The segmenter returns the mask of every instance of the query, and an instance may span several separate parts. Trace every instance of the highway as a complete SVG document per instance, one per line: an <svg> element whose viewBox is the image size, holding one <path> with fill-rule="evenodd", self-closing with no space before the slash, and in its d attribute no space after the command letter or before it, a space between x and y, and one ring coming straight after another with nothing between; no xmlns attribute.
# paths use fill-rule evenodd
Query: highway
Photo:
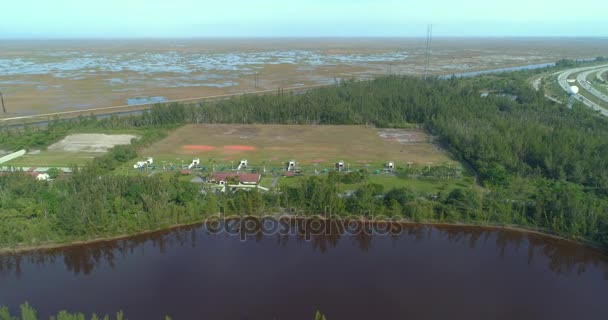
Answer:
<svg viewBox="0 0 608 320"><path fill-rule="evenodd" d="M596 73L596 76L597 80L604 81L608 81L608 68L600 70ZM602 74L604 74L604 75L602 78Z"/></svg>
<svg viewBox="0 0 608 320"><path fill-rule="evenodd" d="M587 80L588 79L590 74L596 71L598 71L597 69L593 69L588 71L582 72L581 73L577 75L577 81L580 86L599 99L603 100L603 101L608 103L608 96L605 94L594 88ZM608 70L608 68L604 68L599 70L601 72Z"/></svg>
<svg viewBox="0 0 608 320"><path fill-rule="evenodd" d="M600 65L602 66L597 66L580 68L570 69L563 72L558 76L558 83L562 89L568 92L571 86L567 81L568 77L575 73L585 73L588 71L587 75L592 72L601 69L608 67L608 65ZM608 110L607 110L599 105L583 96L579 93L580 94L574 94L574 98L580 101L587 106L595 110L600 112L604 115L608 116ZM600 93L602 96L598 96L593 92L600 92L593 88L583 79L585 81L580 81L580 79L577 79L582 88L602 100L606 101L608 104L608 97ZM593 91L586 88L590 87ZM584 82L584 85L581 83Z"/></svg>

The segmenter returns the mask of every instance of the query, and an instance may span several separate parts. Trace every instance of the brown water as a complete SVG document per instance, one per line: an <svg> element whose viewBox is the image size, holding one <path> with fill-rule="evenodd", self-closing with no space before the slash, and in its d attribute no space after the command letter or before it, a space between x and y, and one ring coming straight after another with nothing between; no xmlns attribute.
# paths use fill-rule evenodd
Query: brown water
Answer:
<svg viewBox="0 0 608 320"><path fill-rule="evenodd" d="M0 257L0 305L8 305L13 312L21 302L30 301L44 316L62 309L102 313L124 310L129 319L161 319L166 313L176 319L312 319L315 309L323 310L329 320L342 319L608 319L608 260L606 256L572 243L526 233L483 228L457 227L407 226L396 236L340 235L334 227L329 235L305 237L301 231L291 235L245 235L245 242L238 236L212 234L203 225L117 241L50 251Z"/></svg>

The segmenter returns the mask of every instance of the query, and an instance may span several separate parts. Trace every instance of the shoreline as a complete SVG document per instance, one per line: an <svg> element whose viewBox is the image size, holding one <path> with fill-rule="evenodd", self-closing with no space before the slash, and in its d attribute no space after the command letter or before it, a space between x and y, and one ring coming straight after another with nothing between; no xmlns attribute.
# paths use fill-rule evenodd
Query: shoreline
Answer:
<svg viewBox="0 0 608 320"><path fill-rule="evenodd" d="M165 228L150 230L145 230L133 233L106 237L101 237L85 240L79 240L63 243L49 243L37 245L0 248L0 256L7 255L13 255L41 251L64 249L72 247L82 246L128 239L160 232L166 232L181 228L194 226L222 218L219 216L215 215L196 221L172 225ZM569 244L581 246L585 247L603 255L608 255L608 248L602 246L597 243L584 239L579 240L565 237L545 232L540 229L536 229L518 225L477 224L458 222L436 222L430 221L422 222L404 221L391 222L404 226L456 227L473 228L481 228L489 230L498 231L502 230L535 235L548 238L555 240L568 242ZM367 219L328 219L321 216L277 215L256 216L246 215L244 216L236 216L222 217L226 220L232 219L259 218L271 217L282 219L288 219L300 221L307 220L325 220L323 221L336 220L341 222L352 221L357 221L363 223L377 223L379 222Z"/></svg>
<svg viewBox="0 0 608 320"><path fill-rule="evenodd" d="M203 223L205 221L203 220L195 222L178 224L164 228L149 230L144 230L136 233L94 238L86 240L79 240L62 243L47 243L38 245L18 246L12 248L8 247L0 247L0 256L33 252L59 249L63 249L71 247L82 246L127 239L140 236L151 234L158 232L165 232L184 227L192 226Z"/></svg>

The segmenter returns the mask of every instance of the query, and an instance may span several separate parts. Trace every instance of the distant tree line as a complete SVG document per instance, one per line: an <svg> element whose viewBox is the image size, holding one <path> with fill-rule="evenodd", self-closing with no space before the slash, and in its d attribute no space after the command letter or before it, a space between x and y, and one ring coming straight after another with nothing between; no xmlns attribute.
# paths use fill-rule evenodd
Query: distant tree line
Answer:
<svg viewBox="0 0 608 320"><path fill-rule="evenodd" d="M599 56L594 59L590 61L588 60L582 60L566 59L562 59L556 62L556 68L564 69L565 68L573 68L583 66L589 64L589 62L603 62L608 61L608 57L603 56Z"/></svg>

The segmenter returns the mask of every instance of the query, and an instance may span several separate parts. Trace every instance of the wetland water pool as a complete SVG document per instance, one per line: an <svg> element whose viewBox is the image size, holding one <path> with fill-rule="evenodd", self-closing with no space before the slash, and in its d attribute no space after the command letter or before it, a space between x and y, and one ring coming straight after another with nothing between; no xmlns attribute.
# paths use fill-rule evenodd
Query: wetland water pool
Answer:
<svg viewBox="0 0 608 320"><path fill-rule="evenodd" d="M122 39L34 40L4 39L0 48L0 90L4 95L7 111L6 117L11 117L123 105L131 99L143 96L151 97L160 96L172 100L252 91L256 89L276 90L280 87L334 83L338 79L367 79L389 73L418 76L424 74L426 57L426 45L423 38L388 38L258 39ZM595 57L606 54L608 43L602 39L577 39L575 46L571 39L547 38L439 38L433 40L432 62L428 69L433 75L459 73L554 61L567 57Z"/></svg>
<svg viewBox="0 0 608 320"><path fill-rule="evenodd" d="M290 223L290 232L279 235L265 235L254 227L231 235L227 232L216 232L217 225L198 225L113 241L42 251L0 256L0 305L8 305L14 312L25 300L35 306L43 316L65 309L73 311L107 313L123 310L129 319L160 319L166 314L178 319L312 319L315 310L320 309L330 319L606 319L608 290L608 256L590 249L567 241L529 233L478 227L415 225L399 225L400 231L392 235L353 234L333 225L327 228L330 232L308 234L309 222Z"/></svg>

